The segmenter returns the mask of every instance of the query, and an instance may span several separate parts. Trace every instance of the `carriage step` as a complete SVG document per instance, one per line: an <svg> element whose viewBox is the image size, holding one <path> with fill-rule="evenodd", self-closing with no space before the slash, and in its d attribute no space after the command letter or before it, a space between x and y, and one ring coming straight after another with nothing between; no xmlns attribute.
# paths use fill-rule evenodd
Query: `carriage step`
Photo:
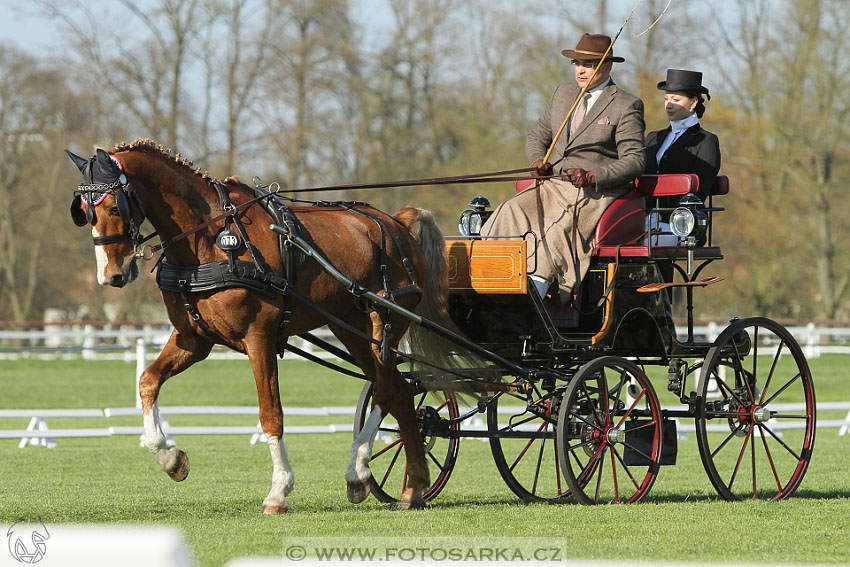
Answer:
<svg viewBox="0 0 850 567"><path fill-rule="evenodd" d="M688 282L670 283L657 283L647 284L638 288L637 291L643 293L649 293L672 287L681 287L704 286L710 285L718 282L723 281L724 277L712 276Z"/></svg>

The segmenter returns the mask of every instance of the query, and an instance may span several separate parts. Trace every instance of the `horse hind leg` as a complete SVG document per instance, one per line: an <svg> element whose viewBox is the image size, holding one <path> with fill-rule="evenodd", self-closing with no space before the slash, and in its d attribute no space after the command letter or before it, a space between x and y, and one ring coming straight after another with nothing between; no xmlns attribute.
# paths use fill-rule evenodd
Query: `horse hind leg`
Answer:
<svg viewBox="0 0 850 567"><path fill-rule="evenodd" d="M371 481L372 477L369 465L372 455L372 447L383 416L380 406L374 405L369 416L350 449L351 454L349 463L345 475L347 486L347 496L349 501L356 504L364 501L371 491Z"/></svg>
<svg viewBox="0 0 850 567"><path fill-rule="evenodd" d="M172 376L181 372L196 362L205 359L211 349L212 344L199 340L193 341L182 336L178 338L178 332L174 331L159 356L143 373L139 381L139 391L142 404L144 430L141 441L154 455L159 468L167 473L172 480L179 482L185 479L189 472L189 461L186 453L175 446L168 447L162 428L157 402L160 389L164 382Z"/></svg>
<svg viewBox="0 0 850 567"><path fill-rule="evenodd" d="M372 477L368 465L375 436L383 416L389 413L396 419L401 436L404 440L404 448L407 461L407 482L398 505L400 509L424 508L425 504L423 494L430 484L428 468L420 431L414 408L413 387L403 379L396 368L396 356L392 353L386 361L382 360L379 345L368 343L357 337L339 329L333 329L338 338L343 342L373 385L373 410L360 434L351 446L351 456L346 473L349 500L356 503L363 500L368 494ZM370 314L372 328L372 336L379 344L383 338L384 322L376 311ZM393 320L392 325L393 335L388 342L394 348L406 328L405 320Z"/></svg>

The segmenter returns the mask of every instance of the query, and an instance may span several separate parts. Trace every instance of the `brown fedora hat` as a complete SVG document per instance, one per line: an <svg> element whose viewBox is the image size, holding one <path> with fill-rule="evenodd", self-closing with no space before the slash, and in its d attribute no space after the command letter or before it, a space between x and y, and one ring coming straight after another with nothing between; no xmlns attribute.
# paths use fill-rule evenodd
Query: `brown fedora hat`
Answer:
<svg viewBox="0 0 850 567"><path fill-rule="evenodd" d="M593 34L585 33L580 39L575 50L564 49L561 54L568 58L587 61L601 59L612 42L609 36L602 34ZM613 56L613 48L609 53L605 60L613 62L624 62L625 58Z"/></svg>
<svg viewBox="0 0 850 567"><path fill-rule="evenodd" d="M658 83L657 86L658 90L662 90L668 92L673 92L700 93L709 95L709 90L702 85L702 73L695 71L676 69L667 69L666 80Z"/></svg>

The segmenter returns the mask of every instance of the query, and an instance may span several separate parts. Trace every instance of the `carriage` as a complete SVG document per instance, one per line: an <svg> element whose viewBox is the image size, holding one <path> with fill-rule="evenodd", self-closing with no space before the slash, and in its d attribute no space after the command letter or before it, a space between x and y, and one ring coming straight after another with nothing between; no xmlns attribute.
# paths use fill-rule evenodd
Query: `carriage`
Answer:
<svg viewBox="0 0 850 567"><path fill-rule="evenodd" d="M581 503L638 502L648 494L662 466L676 464L678 430L684 420L692 420L704 469L717 492L724 499L786 499L799 487L809 462L815 435L815 399L811 374L800 346L784 326L765 318L733 319L717 337L698 340L694 332L694 289L719 282L719 277L699 277L708 265L723 258L721 249L712 243L712 216L724 209L712 206L711 199L729 193L729 178L719 175L706 208L693 200L699 178L692 174L639 177L635 189L614 202L602 218L595 232L593 262L571 306L542 299L527 279L535 268L526 264L526 247L535 234L484 240L474 236L446 238L451 268L451 317L468 339L516 366L493 365L485 370L492 376L494 367L504 380L480 384L485 393L474 407L460 408L451 397L430 393L420 384L417 414L432 469L432 484L425 497L434 498L446 484L457 459L460 438L488 438L496 467L510 489L525 501L561 501L572 496ZM383 424L388 444L372 456L373 492L380 500L393 501L393 491L404 485L403 441L391 424ZM647 212L670 213L675 245L669 245L645 232ZM684 302L688 328L680 335L672 319L672 300ZM369 407L371 387L367 383L358 405L354 431L363 425ZM673 211L658 208L659 197L680 196L680 206ZM657 386L679 401L679 407L661 406ZM486 414L486 429L463 426L480 414ZM518 192L534 184L534 180L517 181ZM469 226L469 213L481 213L479 208L467 212L460 225Z"/></svg>
<svg viewBox="0 0 850 567"><path fill-rule="evenodd" d="M157 279L174 331L157 359L140 377L145 443L161 469L178 482L189 474L188 456L165 440L156 404L163 382L206 356L217 343L248 354L257 386L262 428L268 437L274 472L272 488L263 503L263 513L286 513L293 477L287 458L275 355L290 351L326 363L288 343L288 336L299 335L360 368L363 374L332 364L343 373L368 378L357 405L347 481L349 501L360 502L369 495L412 509L435 497L449 481L463 438L487 438L498 470L511 490L524 500L564 501L572 497L584 504L641 501L649 492L662 466L675 464L678 436L685 420L692 420L703 465L718 494L725 499L786 499L800 486L811 457L815 433L815 397L811 373L799 344L782 325L762 317L735 319L717 336L698 341L693 325L694 290L721 280L700 275L723 254L712 242L712 217L723 210L710 201L729 192L728 180L721 175L705 208L696 198L696 175L643 176L606 210L596 230L592 263L571 305L542 299L529 283L536 261L527 262L526 248L535 234L483 239L474 235L443 238L429 212L409 207L390 216L357 202L314 203L298 207L283 202L268 185L251 187L234 179L215 181L148 140L138 140L87 159L68 153L83 175L70 210L77 225L91 225L101 284L122 287L137 277L136 259L156 259ZM398 345L408 326L412 336L434 336L450 346L441 358L414 345L405 353ZM645 229L648 208L670 216L674 245L664 244ZM673 300L685 303L688 329L680 335L671 316ZM326 323L344 345L339 349L309 332ZM483 198L462 217L467 228L480 225ZM681 196L674 210L658 208L660 197ZM143 237L140 227L147 219L157 232ZM522 179L518 191L535 182ZM160 244L144 244L156 234Z"/></svg>

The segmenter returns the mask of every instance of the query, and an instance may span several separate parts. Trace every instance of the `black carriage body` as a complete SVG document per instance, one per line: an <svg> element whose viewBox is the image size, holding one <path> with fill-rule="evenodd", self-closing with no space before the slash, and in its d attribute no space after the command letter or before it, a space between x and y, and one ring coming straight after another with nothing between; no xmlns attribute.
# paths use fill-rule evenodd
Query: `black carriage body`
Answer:
<svg viewBox="0 0 850 567"><path fill-rule="evenodd" d="M576 306L562 305L557 300L541 299L531 285L528 293L520 295L454 293L450 297L450 313L453 320L470 340L519 364L534 366L534 359L545 365L574 365L602 355L653 359L664 365L670 355L679 355L695 347L682 345L677 340L668 293L638 293L638 288L649 283L663 283L657 263L653 261L621 263L614 268L611 263L597 261L584 278ZM610 276L614 278L613 286L606 296Z"/></svg>

